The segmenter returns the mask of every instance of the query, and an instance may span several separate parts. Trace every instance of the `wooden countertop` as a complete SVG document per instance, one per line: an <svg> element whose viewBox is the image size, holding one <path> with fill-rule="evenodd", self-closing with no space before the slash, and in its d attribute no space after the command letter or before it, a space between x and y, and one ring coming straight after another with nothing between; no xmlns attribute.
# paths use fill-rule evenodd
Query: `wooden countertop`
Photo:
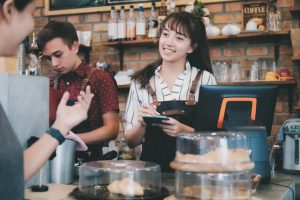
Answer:
<svg viewBox="0 0 300 200"><path fill-rule="evenodd" d="M257 190L252 196L252 200L270 200L268 199L277 200L288 200L293 199L293 195L295 196L297 190L295 190L295 182L300 181L300 176L290 175L278 173L274 177L273 175L270 184L260 184L257 189ZM75 185L65 185L49 184L50 191L40 194L36 196L28 196L29 193L27 189L25 193L27 199L30 198L30 200L40 200L42 194L43 200L77 200L76 198L68 195L73 189L77 187L78 182L75 182ZM175 183L174 185L175 178L174 174L166 174L162 173L162 186L168 189L170 194L173 194L175 191ZM60 196L53 196L53 193L59 193ZM57 191L65 191L65 194L60 193Z"/></svg>

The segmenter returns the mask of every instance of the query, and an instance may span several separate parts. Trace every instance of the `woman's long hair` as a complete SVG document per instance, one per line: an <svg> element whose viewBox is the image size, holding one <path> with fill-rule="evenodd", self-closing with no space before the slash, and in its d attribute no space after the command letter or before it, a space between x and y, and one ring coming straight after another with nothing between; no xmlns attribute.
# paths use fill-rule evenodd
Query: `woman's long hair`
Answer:
<svg viewBox="0 0 300 200"><path fill-rule="evenodd" d="M169 29L184 33L186 35L191 39L191 45L194 49L193 52L187 55L187 60L190 62L191 66L195 67L201 70L205 70L212 73L212 68L209 54L209 50L206 32L205 25L202 19L203 18L199 18L188 12L183 11L183 12L172 13L165 18L161 25L161 32L166 25L167 25ZM136 81L141 84L141 88L145 88L145 85L149 82L150 78L154 75L155 69L162 64L162 57L156 61L149 64L141 70L136 72L132 75L132 79Z"/></svg>

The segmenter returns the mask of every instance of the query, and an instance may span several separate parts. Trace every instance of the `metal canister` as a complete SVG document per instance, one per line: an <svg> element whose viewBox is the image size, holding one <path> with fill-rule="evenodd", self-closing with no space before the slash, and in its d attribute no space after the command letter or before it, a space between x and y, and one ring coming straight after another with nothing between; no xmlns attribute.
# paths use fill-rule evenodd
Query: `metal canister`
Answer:
<svg viewBox="0 0 300 200"><path fill-rule="evenodd" d="M65 184L69 184L73 182L74 180L74 170L75 150L76 142L72 140L65 140L65 142L56 149L56 156L50 163L50 182L54 183Z"/></svg>

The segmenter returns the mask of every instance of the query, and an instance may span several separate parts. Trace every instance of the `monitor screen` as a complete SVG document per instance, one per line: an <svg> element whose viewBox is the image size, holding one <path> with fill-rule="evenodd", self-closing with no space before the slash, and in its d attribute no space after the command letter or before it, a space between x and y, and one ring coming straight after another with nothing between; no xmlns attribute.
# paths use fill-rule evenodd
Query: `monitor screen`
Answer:
<svg viewBox="0 0 300 200"><path fill-rule="evenodd" d="M200 87L199 97L196 114L195 131L216 131L223 130L222 122L228 120L253 120L262 123L266 128L268 135L270 134L272 127L277 95L277 90L278 86L272 85L248 86L230 86L206 85Z"/></svg>

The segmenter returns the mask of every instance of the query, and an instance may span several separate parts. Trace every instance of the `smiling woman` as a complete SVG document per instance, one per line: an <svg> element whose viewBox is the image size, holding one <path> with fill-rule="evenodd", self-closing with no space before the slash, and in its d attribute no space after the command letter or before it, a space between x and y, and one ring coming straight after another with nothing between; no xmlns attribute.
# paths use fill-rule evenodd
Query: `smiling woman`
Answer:
<svg viewBox="0 0 300 200"><path fill-rule="evenodd" d="M194 132L194 113L198 98L196 90L199 90L200 85L212 85L216 84L212 71L204 22L193 14L186 12L174 12L166 17L161 26L162 32L159 39L159 51L161 58L155 62L148 65L141 70L132 75L132 80L126 108L126 116L127 128L125 136L126 141L129 147L134 147L142 143L142 149L141 160L154 162L160 164L162 171L167 172L171 170L169 166L170 161L174 159L176 146L176 135L182 132ZM168 117L162 121L155 121L155 123L146 123L150 115L157 120L157 112Z"/></svg>

